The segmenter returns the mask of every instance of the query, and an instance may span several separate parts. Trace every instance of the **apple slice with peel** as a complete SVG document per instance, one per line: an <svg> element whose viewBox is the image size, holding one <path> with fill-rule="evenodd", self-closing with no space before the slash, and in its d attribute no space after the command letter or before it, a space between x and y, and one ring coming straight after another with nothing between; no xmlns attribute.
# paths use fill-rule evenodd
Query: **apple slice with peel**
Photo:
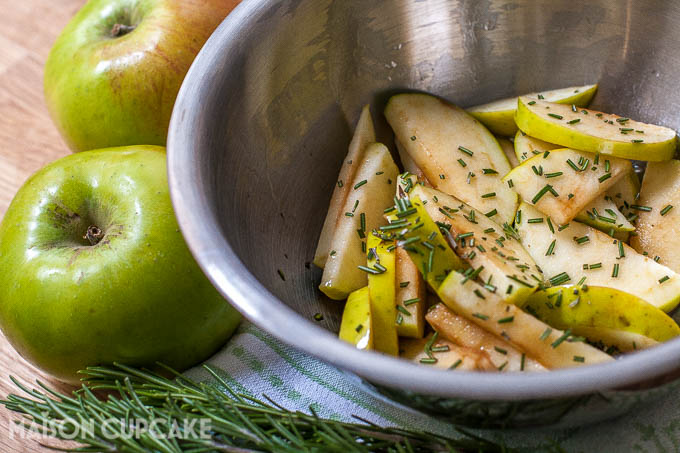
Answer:
<svg viewBox="0 0 680 453"><path fill-rule="evenodd" d="M570 148L615 156L628 159L647 161L664 161L672 159L676 148L676 131L665 127L642 123L616 115L590 110L573 108L568 105L559 104L523 97L519 97L515 120L520 130L533 137Z"/></svg>
<svg viewBox="0 0 680 453"><path fill-rule="evenodd" d="M548 368L561 368L600 363L612 360L611 356L583 342L573 341L569 331L561 331L551 327L512 304L505 303L498 294L490 292L461 273L455 271L450 273L438 289L437 293L442 301L455 312L495 335L500 336Z"/></svg>
<svg viewBox="0 0 680 453"><path fill-rule="evenodd" d="M365 247L362 243L371 231L384 223L383 214L384 210L392 205L394 189L398 171L387 148L383 144L376 143L368 146L356 172L354 179L349 184L349 192L341 210L342 215L338 218L319 289L332 299L341 300L346 299L349 294L367 284L366 273L357 267L366 264L366 256Z"/></svg>
<svg viewBox="0 0 680 453"><path fill-rule="evenodd" d="M415 185L409 194L414 205L421 204L428 217L441 227L445 228L455 246L455 252L474 270L475 278L485 283L487 288L497 291L501 298L510 303L520 303L530 296L543 279L532 258L524 249L510 226L501 227L486 216L478 212L451 196L430 188Z"/></svg>
<svg viewBox="0 0 680 453"><path fill-rule="evenodd" d="M536 262L552 285L558 285L582 281L589 286L603 286L616 289L636 296L666 312L672 310L680 300L680 276L670 269L639 253L627 245L589 226L576 222L561 226L547 222L544 215L530 205L523 203L518 210L520 221L515 225L525 248ZM543 219L539 222L531 221L534 219Z"/></svg>
<svg viewBox="0 0 680 453"><path fill-rule="evenodd" d="M339 338L354 345L359 349L364 349L368 350L373 349L373 338L374 332L372 322L371 306L368 286L355 291L350 294L344 308L339 333Z"/></svg>
<svg viewBox="0 0 680 453"><path fill-rule="evenodd" d="M528 299L522 308L552 326L561 329L571 329L575 334L586 336L589 340L598 341L602 337L592 338L586 335L595 332L600 328L625 331L639 334L659 342L664 342L680 335L680 328L674 320L658 308L635 296L612 288L587 285L589 286L557 286L536 292ZM583 327L588 328L588 332L579 330Z"/></svg>
<svg viewBox="0 0 680 453"><path fill-rule="evenodd" d="M485 104L472 107L466 110L481 122L490 130L496 134L508 137L513 136L517 131L517 126L514 117L517 106L517 97L512 97ZM593 97L597 89L597 84L593 85L579 86L528 94L525 96L531 99L544 99L551 102L556 102L579 107L584 107L588 105Z"/></svg>
<svg viewBox="0 0 680 453"><path fill-rule="evenodd" d="M584 223L610 235L613 236L617 233L627 233L635 230L635 228L619 210L611 197L607 195L598 197L573 219L579 222Z"/></svg>
<svg viewBox="0 0 680 453"><path fill-rule="evenodd" d="M375 349L381 352L392 355L398 355L399 351L396 318L397 320L396 299L396 253L387 242L382 240L373 234L369 234L367 241L367 256L368 284L373 329L374 345Z"/></svg>
<svg viewBox="0 0 680 453"><path fill-rule="evenodd" d="M530 136L521 131L517 131L514 140L514 151L516 158L521 163L537 155L542 154L546 151L550 151L556 149L561 148L561 146L543 141Z"/></svg>
<svg viewBox="0 0 680 453"><path fill-rule="evenodd" d="M376 141L373 123L368 104L362 110L352 139L350 143L348 153L342 164L338 178L334 188L327 213L318 242L313 262L317 267L324 268L331 248L331 243L338 224L344 215L343 208L349 193L353 190L352 182L357 169L361 164L363 156L368 145Z"/></svg>
<svg viewBox="0 0 680 453"><path fill-rule="evenodd" d="M668 162L648 164L643 180L638 203L639 214L637 235L632 237L631 244L638 252L647 254L675 271L680 273L680 161L673 160Z"/></svg>
<svg viewBox="0 0 680 453"><path fill-rule="evenodd" d="M443 369L451 370L476 371L495 371L496 368L485 352L459 346L434 334L430 334L428 337L420 339L406 339L402 341L401 352L401 357L415 362L421 364L425 364Z"/></svg>
<svg viewBox="0 0 680 453"><path fill-rule="evenodd" d="M395 249L396 257L396 304L399 312L397 315L397 332L400 337L422 338L424 334L424 318L426 307L426 300L427 290L426 285L419 271L405 250L401 246Z"/></svg>
<svg viewBox="0 0 680 453"><path fill-rule="evenodd" d="M428 312L426 318L429 324L444 338L456 344L475 350L485 351L497 369L504 371L545 371L545 367L527 356L505 340L490 333L463 317L457 315L444 304L438 301Z"/></svg>
<svg viewBox="0 0 680 453"><path fill-rule="evenodd" d="M482 212L497 211L500 223L512 221L517 205L517 196L511 189L501 183L500 178L510 170L510 165L503 151L494 136L482 125L463 110L436 97L424 94L400 94L391 97L385 109L385 115L403 148L425 175L432 186L456 197ZM483 196L495 192L492 198Z"/></svg>
<svg viewBox="0 0 680 453"><path fill-rule="evenodd" d="M546 152L528 159L502 179L517 192L524 201L532 204L540 211L550 216L552 220L558 224L566 224L623 176L632 170L631 163L624 159L600 156L591 153L564 148Z"/></svg>
<svg viewBox="0 0 680 453"><path fill-rule="evenodd" d="M615 203L618 209L625 217L629 222L633 222L637 217L639 211L631 208L637 204L640 192L640 180L634 170L621 178L621 179L606 192L606 198Z"/></svg>
<svg viewBox="0 0 680 453"><path fill-rule="evenodd" d="M511 168L515 168L520 164L515 154L514 148L514 144L508 139L504 137L496 137L498 142L506 156L510 164Z"/></svg>
<svg viewBox="0 0 680 453"><path fill-rule="evenodd" d="M617 350L621 352L631 352L637 350L645 349L660 344L657 341L643 335L627 331L611 329L600 327L596 328L586 327L579 327L580 335L597 343L610 346L605 350L609 353L613 353Z"/></svg>

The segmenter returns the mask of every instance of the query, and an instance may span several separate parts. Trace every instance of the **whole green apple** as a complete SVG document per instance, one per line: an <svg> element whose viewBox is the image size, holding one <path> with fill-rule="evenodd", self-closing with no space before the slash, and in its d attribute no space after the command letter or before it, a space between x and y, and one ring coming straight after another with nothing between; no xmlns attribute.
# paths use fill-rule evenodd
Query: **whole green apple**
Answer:
<svg viewBox="0 0 680 453"><path fill-rule="evenodd" d="M240 0L89 0L65 28L52 49L46 64L44 83L46 101L51 115L62 135L74 152L108 147L140 144L165 145L169 121L176 96L184 77L195 57L209 36Z"/></svg>
<svg viewBox="0 0 680 453"><path fill-rule="evenodd" d="M9 341L25 359L61 380L71 382L77 381L76 371L87 366L120 362L137 366L153 366L157 360L177 369L184 369L208 357L226 341L238 324L240 316L216 291L198 267L184 242L174 215L168 191L164 147L135 146L99 150L70 155L47 166L33 175L17 193L0 225L0 326Z"/></svg>

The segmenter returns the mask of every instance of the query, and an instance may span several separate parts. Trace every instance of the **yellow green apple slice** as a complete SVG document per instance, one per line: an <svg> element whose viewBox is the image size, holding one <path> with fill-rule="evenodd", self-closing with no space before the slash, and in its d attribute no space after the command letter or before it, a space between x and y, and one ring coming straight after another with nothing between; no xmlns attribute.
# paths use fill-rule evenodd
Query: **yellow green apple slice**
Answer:
<svg viewBox="0 0 680 453"><path fill-rule="evenodd" d="M512 97L485 104L472 107L466 110L481 122L490 130L496 134L508 137L515 135L517 128L514 117L517 106L517 97ZM597 89L597 84L591 85L572 87L535 93L527 94L526 97L532 99L544 99L548 101L583 107L587 106L593 97Z"/></svg>
<svg viewBox="0 0 680 453"><path fill-rule="evenodd" d="M490 333L465 318L454 313L445 304L438 302L427 313L426 320L441 336L454 343L474 350L478 350L486 352L496 368L505 371L545 371L545 367L522 352L505 340Z"/></svg>
<svg viewBox="0 0 680 453"><path fill-rule="evenodd" d="M515 119L520 130L533 137L570 148L631 159L646 161L664 161L672 159L676 148L676 131L665 127L643 123L616 115L585 109L573 108L569 105L558 104L520 96Z"/></svg>
<svg viewBox="0 0 680 453"><path fill-rule="evenodd" d="M677 272L680 271L680 161L674 160L669 162L648 164L643 180L639 199L633 207L639 213L637 234L631 238L631 244L639 253L646 253L652 258L667 266Z"/></svg>
<svg viewBox="0 0 680 453"><path fill-rule="evenodd" d="M399 94L390 98L385 110L385 115L402 147L425 175L430 184L437 189L454 196L482 212L488 212L496 208L500 222L511 222L517 206L517 195L499 180L511 168L506 156L494 136L482 125L463 110L436 97L424 94ZM483 195L495 193L495 197L489 199Z"/></svg>
<svg viewBox="0 0 680 453"><path fill-rule="evenodd" d="M670 269L654 261L651 257L643 256L624 243L586 225L576 222L561 226L551 221L531 205L523 203L518 212L521 212L516 227L524 247L542 270L545 277L553 286L581 282L591 286L603 286L616 289L636 296L666 312L672 310L680 300L680 276Z"/></svg>
<svg viewBox="0 0 680 453"><path fill-rule="evenodd" d="M451 240L457 246L454 250L458 256L468 263L474 274L474 278L484 283L488 289L498 293L503 300L512 303L521 303L533 292L542 279L532 258L524 249L512 228L505 224L504 228L494 222L486 215L477 211L451 196L431 188L415 185L409 194L422 202L422 206L429 217L441 228L445 228Z"/></svg>
<svg viewBox="0 0 680 453"><path fill-rule="evenodd" d="M349 192L341 210L342 215L338 218L319 289L332 299L341 300L346 299L349 294L367 284L366 273L357 267L366 264L365 238L374 229L384 223L383 211L393 204L393 197L398 171L387 148L383 144L376 143L368 146L353 179L349 184Z"/></svg>
<svg viewBox="0 0 680 453"><path fill-rule="evenodd" d="M367 261L368 285L373 326L374 347L378 351L397 356L399 352L396 320L397 316L396 303L396 254L390 244L371 233L368 237L367 244Z"/></svg>
<svg viewBox="0 0 680 453"><path fill-rule="evenodd" d="M612 353L616 350L623 352L629 352L647 348L660 344L657 341L643 335L632 332L599 327L600 328L579 327L580 335L593 341L608 346L607 351L612 347L616 348Z"/></svg>
<svg viewBox="0 0 680 453"><path fill-rule="evenodd" d="M326 216L318 242L313 262L317 267L324 268L331 248L331 242L338 224L344 213L342 209L352 188L352 182L357 169L361 164L363 156L368 145L376 141L373 123L368 104L362 110L352 139L350 143L348 153L342 164L337 181L335 185Z"/></svg>
<svg viewBox="0 0 680 453"><path fill-rule="evenodd" d="M396 301L398 313L396 318L397 328L397 332L400 337L422 338L424 334L424 317L426 306L426 298L427 290L426 285L419 271L405 250L401 246L395 249L396 257Z"/></svg>
<svg viewBox="0 0 680 453"><path fill-rule="evenodd" d="M503 338L548 368L563 368L611 361L612 357L586 343L569 341L572 332L559 330L551 327L514 305L505 303L498 294L490 292L463 274L455 271L450 273L438 289L437 293L442 301L456 313L475 323L485 330Z"/></svg>
<svg viewBox="0 0 680 453"><path fill-rule="evenodd" d="M355 291L350 294L344 308L339 333L339 338L354 345L359 349L373 349L373 333L371 307L368 286Z"/></svg>
<svg viewBox="0 0 680 453"><path fill-rule="evenodd" d="M517 131L514 140L514 151L516 158L521 163L535 156L551 150L561 148L561 146L543 141L530 136L521 131Z"/></svg>
<svg viewBox="0 0 680 453"><path fill-rule="evenodd" d="M438 335L432 333L425 338L419 339L405 339L400 343L401 351L400 356L405 359L413 361L417 363L447 370L472 371L495 371L496 368L485 352L459 346L445 339Z"/></svg>
<svg viewBox="0 0 680 453"><path fill-rule="evenodd" d="M637 217L638 211L632 208L636 204L639 197L640 189L640 180L634 170L622 178L606 192L606 198L615 203L619 211L632 223Z"/></svg>
<svg viewBox="0 0 680 453"><path fill-rule="evenodd" d="M574 333L595 341L601 340L601 336L591 339L588 335L600 329L620 330L640 334L662 343L680 335L680 328L674 320L658 308L635 296L613 288L587 285L588 286L557 286L533 293L522 308L552 326L561 329L571 329ZM581 327L589 329L581 332Z"/></svg>
<svg viewBox="0 0 680 453"><path fill-rule="evenodd" d="M617 233L627 233L635 230L635 228L618 209L611 197L607 195L598 197L573 219L579 222L584 223L610 235L613 236Z"/></svg>
<svg viewBox="0 0 680 453"><path fill-rule="evenodd" d="M628 160L607 156L601 156L586 152L563 148L546 152L528 159L502 179L517 192L524 201L532 204L540 211L550 216L552 220L559 224L566 224L632 169L631 164Z"/></svg>

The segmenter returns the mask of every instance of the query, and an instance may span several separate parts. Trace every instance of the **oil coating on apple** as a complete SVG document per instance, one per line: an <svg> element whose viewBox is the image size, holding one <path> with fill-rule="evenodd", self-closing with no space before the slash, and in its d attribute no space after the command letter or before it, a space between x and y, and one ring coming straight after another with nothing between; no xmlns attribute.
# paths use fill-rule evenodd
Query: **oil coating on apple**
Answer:
<svg viewBox="0 0 680 453"><path fill-rule="evenodd" d="M175 218L168 191L164 147L135 146L78 153L58 160L33 175L17 193L0 226L0 324L5 335L21 356L62 381L77 381L76 371L88 366L118 362L138 366L153 366L157 360L180 370L205 359L225 342L237 326L240 316L215 290L194 261L184 241Z"/></svg>
<svg viewBox="0 0 680 453"><path fill-rule="evenodd" d="M45 68L44 84L46 101L52 118L73 152L115 146L143 144L165 145L169 121L176 96L186 73L198 52L214 30L236 5L239 0L90 0L77 14L63 31L52 49Z"/></svg>

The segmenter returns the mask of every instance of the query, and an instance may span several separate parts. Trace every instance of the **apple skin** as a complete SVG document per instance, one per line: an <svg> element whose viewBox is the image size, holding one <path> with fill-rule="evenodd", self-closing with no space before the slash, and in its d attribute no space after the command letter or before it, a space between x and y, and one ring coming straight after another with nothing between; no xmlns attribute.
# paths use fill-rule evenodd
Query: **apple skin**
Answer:
<svg viewBox="0 0 680 453"><path fill-rule="evenodd" d="M240 315L218 293L199 269L184 241L175 218L168 191L164 147L135 146L84 152L62 158L34 174L17 193L0 225L0 326L8 340L25 359L62 381L77 382L76 371L89 366L119 362L135 366L153 366L158 361L181 371L207 358L226 342L239 323ZM105 236L92 246L83 236L91 224L99 227Z"/></svg>
<svg viewBox="0 0 680 453"><path fill-rule="evenodd" d="M75 16L62 32L52 49L45 67L44 84L46 102L51 116L64 139L73 151L79 151L136 144L165 145L169 121L176 96L184 77L195 57L213 31L240 0L90 0ZM127 33L114 38L111 33L116 24L137 27Z"/></svg>

